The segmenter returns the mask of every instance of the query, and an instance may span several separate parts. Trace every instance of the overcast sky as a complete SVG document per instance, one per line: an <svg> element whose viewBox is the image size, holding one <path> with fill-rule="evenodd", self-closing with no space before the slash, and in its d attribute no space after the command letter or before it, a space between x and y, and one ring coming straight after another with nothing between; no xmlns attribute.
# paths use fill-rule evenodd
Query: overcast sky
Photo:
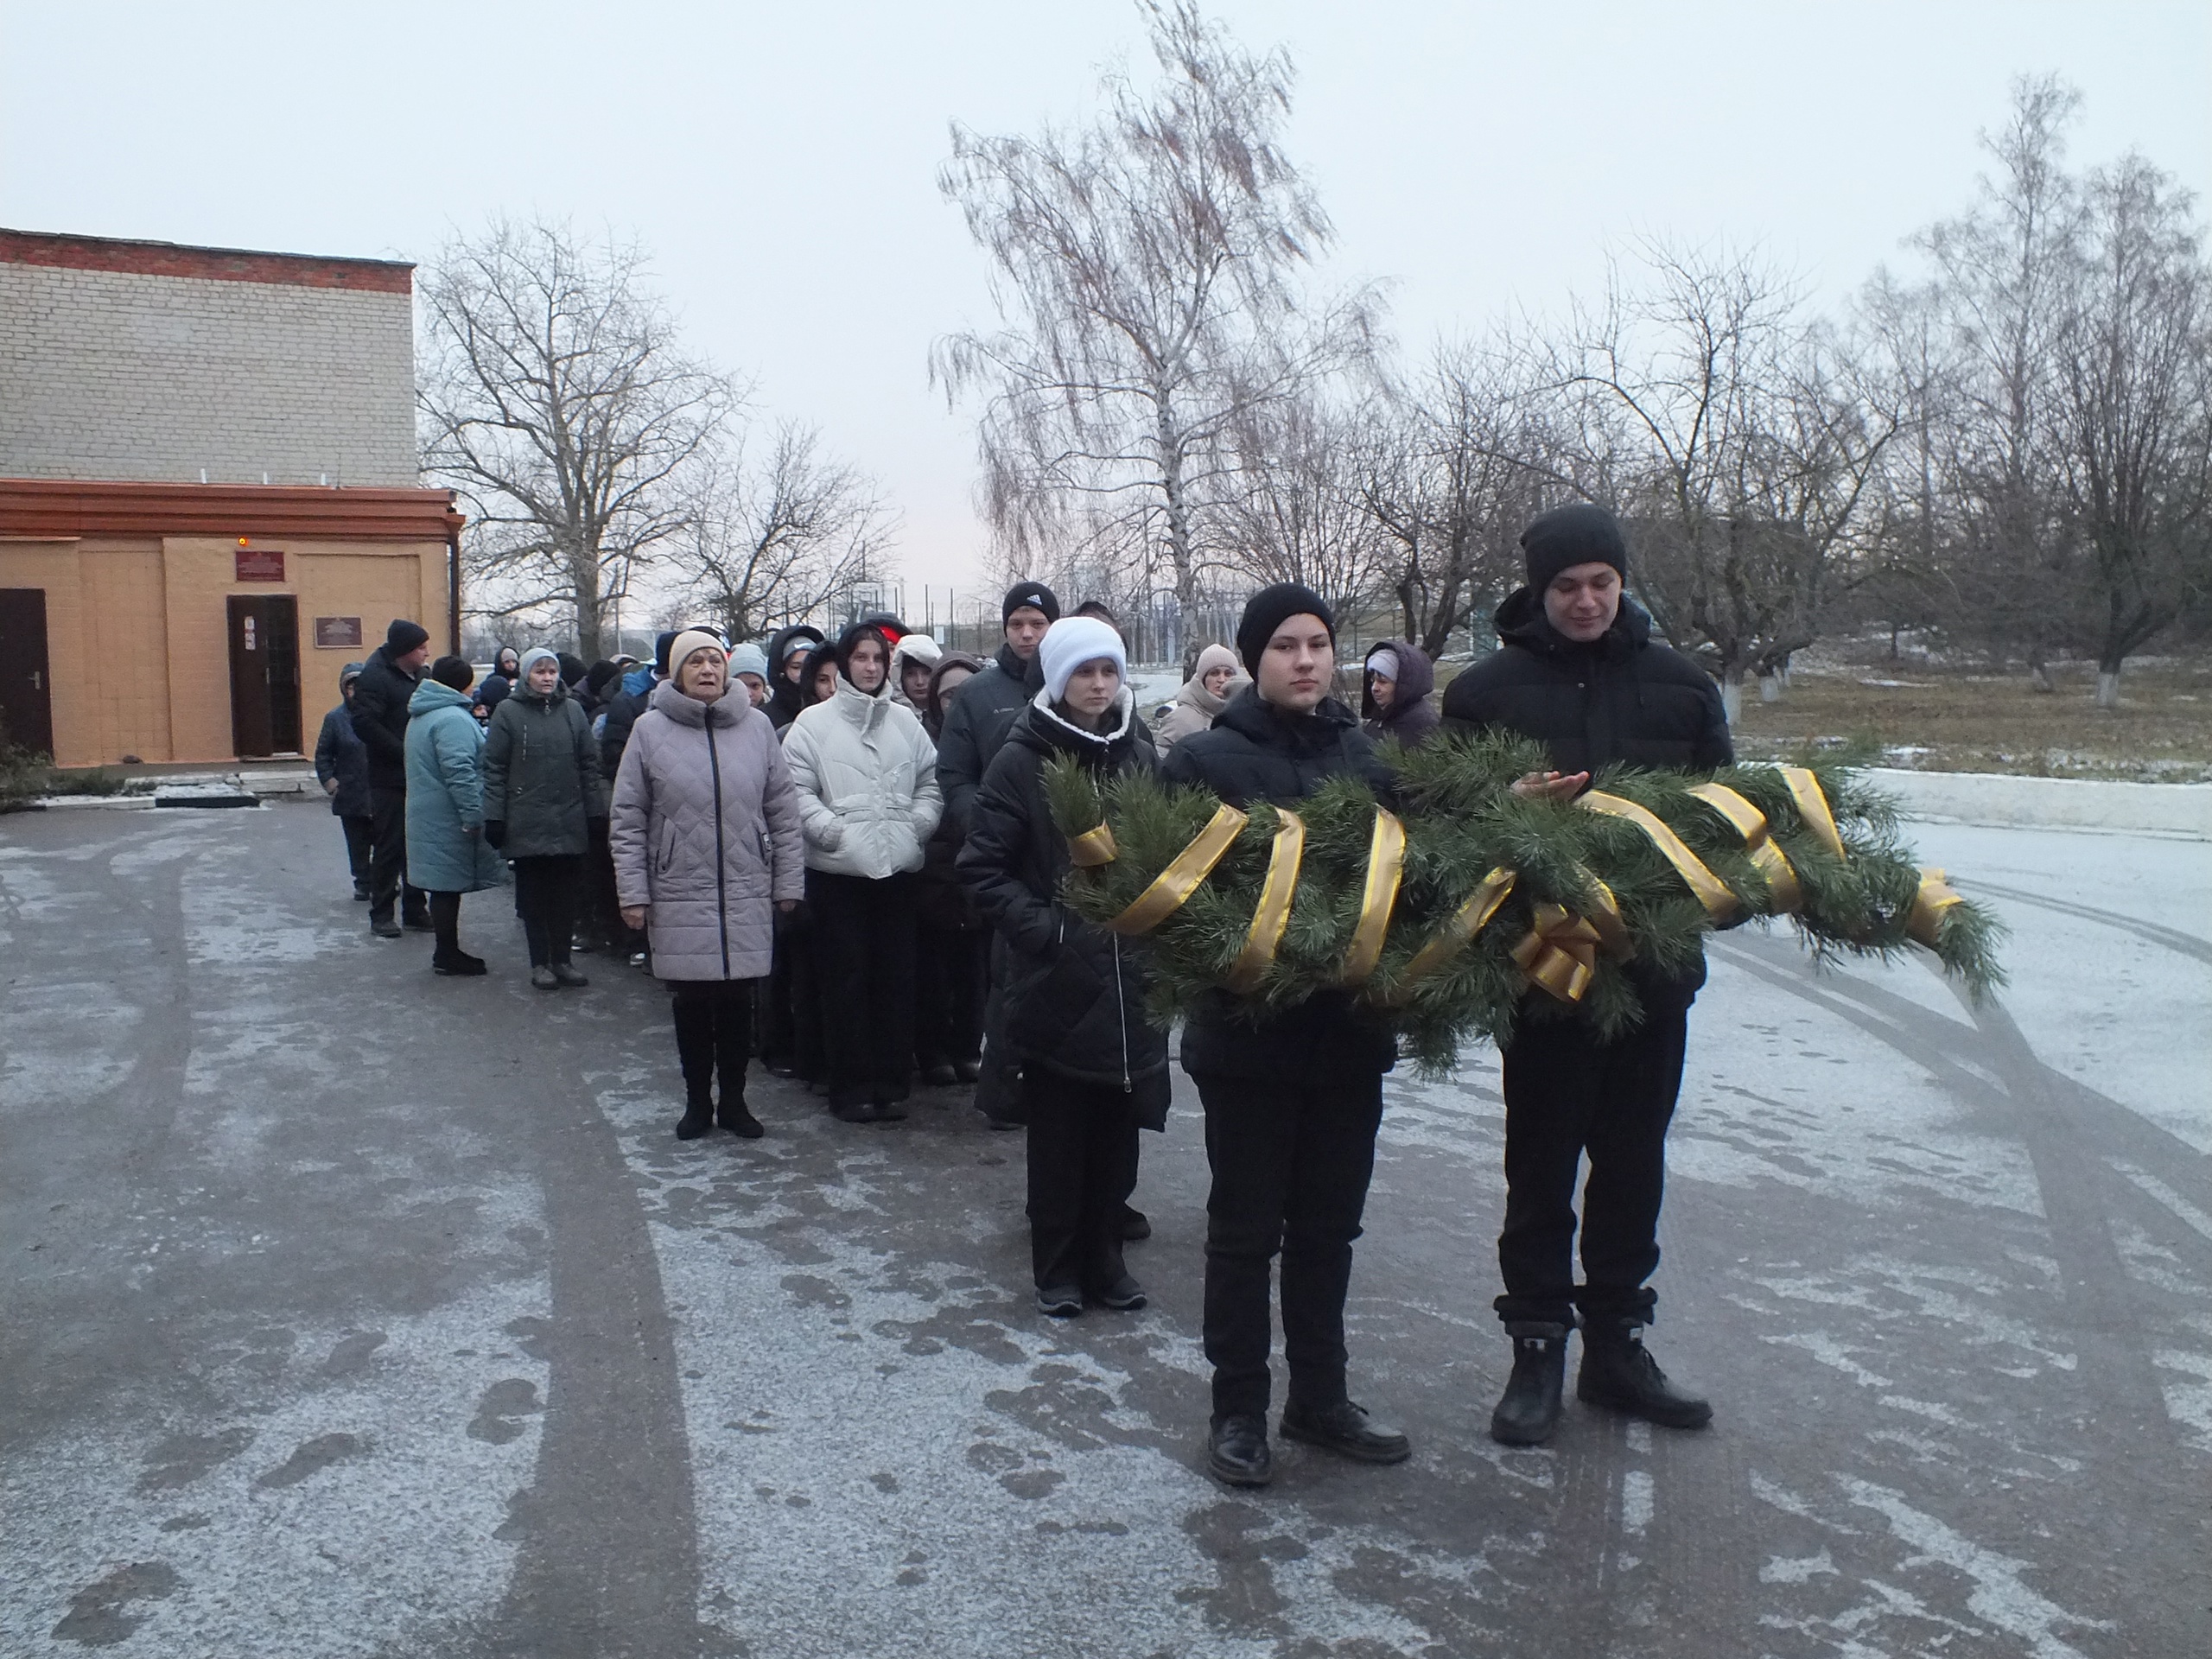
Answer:
<svg viewBox="0 0 2212 1659"><path fill-rule="evenodd" d="M0 0L0 226L232 246L426 260L443 238L499 210L555 213L642 240L697 350L757 381L760 410L818 422L836 450L874 473L905 517L900 562L909 586L974 582L984 537L973 514L970 425L928 387L926 354L938 334L989 322L983 260L935 184L953 119L988 131L1025 130L1094 110L1100 69L1119 59L1144 66L1142 22L1129 0L743 3L270 4ZM1316 183L1340 233L1325 280L1390 279L1394 331L1411 352L1517 307L1544 312L1601 276L1605 252L1639 233L1761 243L1826 297L1848 293L1915 228L1970 200L1980 130L2002 122L2011 76L2056 70L2087 95L2075 156L2097 162L2137 146L2202 194L2212 182L2212 4L1917 0L1911 3L1529 3L1529 0L1216 0L1213 8L1251 46L1287 45L1300 71L1288 148Z"/></svg>

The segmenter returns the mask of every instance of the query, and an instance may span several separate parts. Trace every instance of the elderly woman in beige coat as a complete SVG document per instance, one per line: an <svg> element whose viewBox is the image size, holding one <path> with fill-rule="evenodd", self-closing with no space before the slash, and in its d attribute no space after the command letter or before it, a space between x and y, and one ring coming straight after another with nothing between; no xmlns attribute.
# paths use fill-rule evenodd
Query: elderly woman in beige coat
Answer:
<svg viewBox="0 0 2212 1659"><path fill-rule="evenodd" d="M705 1135L715 1122L747 1139L764 1133L744 1101L755 983L769 975L777 913L793 911L804 892L804 843L798 798L774 727L742 691L731 694L726 651L714 635L692 630L679 635L670 648L671 678L658 686L632 733L615 780L609 840L623 921L649 934L653 975L669 984L687 1105L676 1133L685 1140ZM710 1088L719 1074L719 1108Z"/></svg>
<svg viewBox="0 0 2212 1659"><path fill-rule="evenodd" d="M1154 742L1162 754L1183 738L1208 729L1247 678L1236 652L1218 644L1207 645L1198 655L1191 679L1181 687L1174 699L1159 712L1151 726Z"/></svg>
<svg viewBox="0 0 2212 1659"><path fill-rule="evenodd" d="M942 810L934 747L917 715L890 696L891 642L881 630L864 623L848 628L836 644L837 677L829 697L803 710L785 732L785 748L804 825L808 898L817 986L826 1036L830 1110L844 1122L868 1122L904 1117L914 1057L917 875Z"/></svg>

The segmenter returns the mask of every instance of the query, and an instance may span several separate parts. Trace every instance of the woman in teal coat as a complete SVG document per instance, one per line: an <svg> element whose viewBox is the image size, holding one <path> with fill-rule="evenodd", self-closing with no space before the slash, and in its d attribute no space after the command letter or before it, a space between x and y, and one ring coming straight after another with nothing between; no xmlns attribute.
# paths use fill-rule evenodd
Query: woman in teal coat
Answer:
<svg viewBox="0 0 2212 1659"><path fill-rule="evenodd" d="M407 882L428 893L436 942L432 962L436 974L475 976L487 971L484 959L461 951L456 933L461 895L505 884L505 865L483 837L482 738L467 693L474 671L464 658L440 658L410 698L405 744Z"/></svg>

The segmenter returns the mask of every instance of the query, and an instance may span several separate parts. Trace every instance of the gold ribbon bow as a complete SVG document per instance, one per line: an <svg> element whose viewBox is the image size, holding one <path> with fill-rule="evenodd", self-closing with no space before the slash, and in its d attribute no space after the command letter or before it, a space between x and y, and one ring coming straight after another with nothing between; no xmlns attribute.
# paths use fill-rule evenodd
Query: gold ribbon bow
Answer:
<svg viewBox="0 0 2212 1659"><path fill-rule="evenodd" d="M1416 982L1449 963L1478 936L1512 892L1516 878L1514 871L1495 867L1440 930L1408 962L1389 1000L1394 1007L1409 1001Z"/></svg>
<svg viewBox="0 0 2212 1659"><path fill-rule="evenodd" d="M1364 983L1373 975L1383 947L1391 912L1402 881L1407 836L1403 823L1393 813L1376 808L1359 917L1340 976L1342 984L1355 987Z"/></svg>
<svg viewBox="0 0 2212 1659"><path fill-rule="evenodd" d="M1093 829L1066 839L1071 862L1077 868L1097 868L1114 861L1118 855L1118 849L1109 827L1103 823Z"/></svg>
<svg viewBox="0 0 2212 1659"><path fill-rule="evenodd" d="M1241 995L1254 989L1274 959L1287 925L1302 858L1306 827L1298 813L1277 807L1278 829L1274 838L1262 892L1245 943L1224 979L1226 988Z"/></svg>
<svg viewBox="0 0 2212 1659"><path fill-rule="evenodd" d="M1767 882L1776 912L1794 913L1802 909L1803 893L1793 866L1770 839L1765 815L1738 791L1709 781L1691 787L1688 792L1711 806L1727 820L1744 840L1750 860Z"/></svg>
<svg viewBox="0 0 2212 1659"><path fill-rule="evenodd" d="M1150 932L1183 906L1225 855L1247 822L1247 814L1224 804L1203 829L1134 901L1106 924L1111 931L1127 936L1140 936Z"/></svg>
<svg viewBox="0 0 2212 1659"><path fill-rule="evenodd" d="M1587 879L1591 903L1584 917L1596 931L1605 950L1618 960L1626 961L1635 955L1634 941L1621 914L1616 897L1608 885L1586 869L1581 872Z"/></svg>
<svg viewBox="0 0 2212 1659"><path fill-rule="evenodd" d="M1726 921L1739 907L1735 895L1705 866L1672 830L1647 809L1622 797L1592 790L1578 798L1580 806L1634 823L1680 875L1714 922Z"/></svg>
<svg viewBox="0 0 2212 1659"><path fill-rule="evenodd" d="M1840 861L1847 858L1847 853L1832 811L1815 775L1806 767L1784 766L1779 768L1806 827L1824 847Z"/></svg>
<svg viewBox="0 0 2212 1659"><path fill-rule="evenodd" d="M1932 949L1936 945L1943 912L1964 902L1962 896L1948 885L1947 873L1941 868L1923 868L1920 872L1920 878L1908 918L1908 932L1913 938Z"/></svg>
<svg viewBox="0 0 2212 1659"><path fill-rule="evenodd" d="M1604 938L1592 923L1554 903L1545 902L1535 906L1533 929L1513 947L1512 957L1529 981L1554 997L1570 1003L1580 1002L1594 976L1597 950Z"/></svg>

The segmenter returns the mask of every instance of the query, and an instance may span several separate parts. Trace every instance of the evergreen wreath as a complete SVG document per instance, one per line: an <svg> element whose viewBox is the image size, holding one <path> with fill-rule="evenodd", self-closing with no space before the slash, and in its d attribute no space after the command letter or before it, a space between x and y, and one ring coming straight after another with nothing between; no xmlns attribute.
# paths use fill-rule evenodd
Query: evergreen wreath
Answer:
<svg viewBox="0 0 2212 1659"><path fill-rule="evenodd" d="M1254 1014L1286 1009L1325 989L1347 989L1397 1032L1404 1054L1428 1074L1448 1071L1470 1038L1503 1041L1517 1019L1582 1012L1610 1039L1642 1020L1631 967L1669 978L1697 966L1708 931L1786 913L1815 955L1891 957L1923 944L1979 999L2004 981L1995 954L2002 925L1911 861L1892 802L1841 765L1734 766L1710 773L1613 768L1574 803L1516 797L1511 782L1548 765L1542 746L1515 735L1447 735L1411 749L1385 746L1399 800L1386 814L1364 780L1340 775L1287 811L1260 804L1240 814L1201 789L1170 787L1141 772L1098 782L1070 759L1047 765L1046 797L1075 862L1062 896L1078 916L1149 943L1151 1014L1164 1025L1188 1013L1206 993L1226 989Z"/></svg>

